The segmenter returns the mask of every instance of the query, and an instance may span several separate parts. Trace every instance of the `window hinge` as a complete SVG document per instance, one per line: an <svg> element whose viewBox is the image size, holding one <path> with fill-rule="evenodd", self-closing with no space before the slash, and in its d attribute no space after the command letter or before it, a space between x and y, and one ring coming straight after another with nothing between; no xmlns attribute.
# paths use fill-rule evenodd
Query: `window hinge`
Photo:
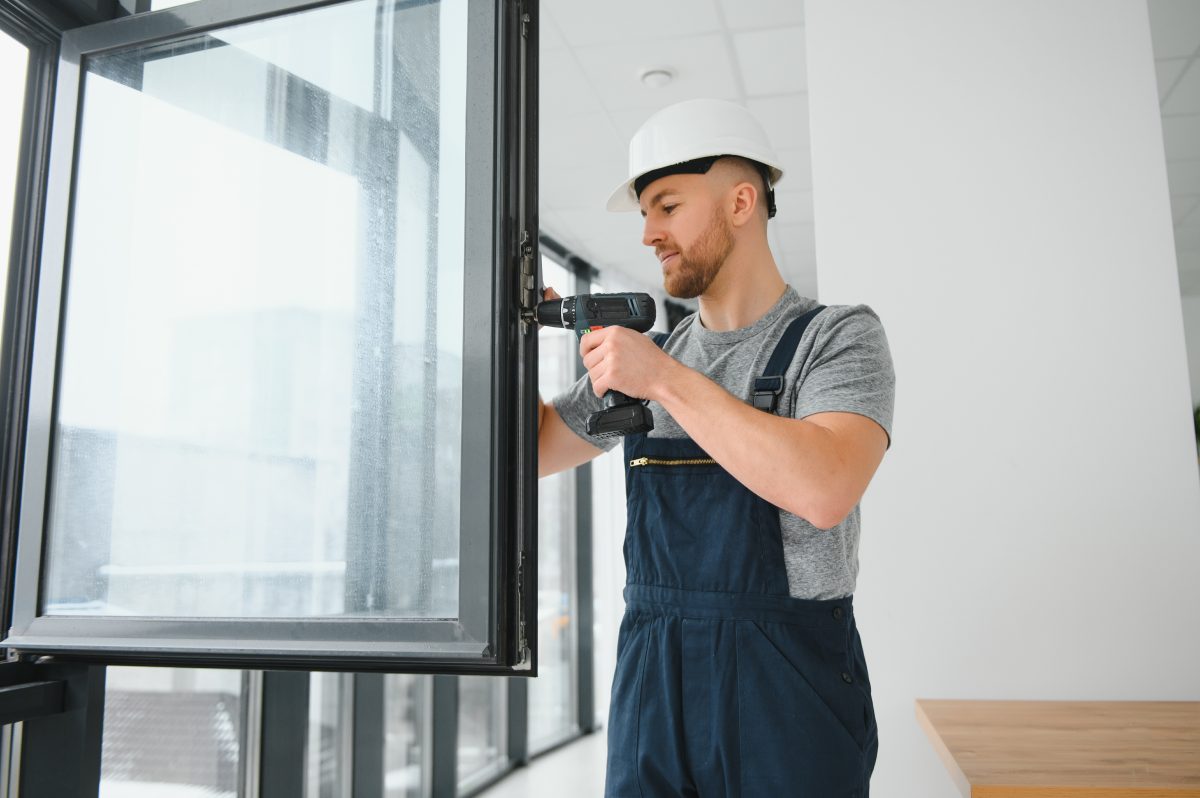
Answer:
<svg viewBox="0 0 1200 798"><path fill-rule="evenodd" d="M521 308L520 317L522 328L522 333L529 333L531 325L536 330L536 306L539 298L537 294L537 271L535 263L533 243L529 231L525 230L521 233L520 248L520 296Z"/></svg>

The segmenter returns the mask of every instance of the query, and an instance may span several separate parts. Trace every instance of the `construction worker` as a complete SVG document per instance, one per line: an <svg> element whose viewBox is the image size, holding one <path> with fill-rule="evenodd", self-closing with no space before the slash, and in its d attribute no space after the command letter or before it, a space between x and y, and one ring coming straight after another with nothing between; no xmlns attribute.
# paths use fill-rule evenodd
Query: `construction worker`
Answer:
<svg viewBox="0 0 1200 798"><path fill-rule="evenodd" d="M644 218L643 242L657 254L667 294L698 299L699 308L662 341L618 326L583 335L579 349L588 375L539 411L539 456L542 475L580 465L616 443L587 436L585 422L608 389L650 401L655 430L624 438L628 502L626 611L620 628L608 730L607 796L761 796L866 797L877 751L877 734L868 673L852 607L858 564L860 499L890 444L895 372L879 317L866 305L824 307L786 286L767 243L767 224L774 211L774 186L784 174L761 125L745 108L731 102L692 99L651 115L630 141L630 173L607 203L610 211L640 210Z"/></svg>

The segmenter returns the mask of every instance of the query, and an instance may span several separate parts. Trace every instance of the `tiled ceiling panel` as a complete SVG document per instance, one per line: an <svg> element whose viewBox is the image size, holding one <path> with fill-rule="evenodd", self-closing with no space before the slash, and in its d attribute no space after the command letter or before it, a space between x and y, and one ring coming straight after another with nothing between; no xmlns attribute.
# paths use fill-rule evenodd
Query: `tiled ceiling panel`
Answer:
<svg viewBox="0 0 1200 798"><path fill-rule="evenodd" d="M567 48L567 44L559 30L557 25L548 15L544 14L540 17L539 44L539 54L543 55L548 52L563 50Z"/></svg>
<svg viewBox="0 0 1200 798"><path fill-rule="evenodd" d="M1173 58L1156 60L1156 71L1160 102L1173 89L1176 82L1189 62L1190 58Z"/></svg>
<svg viewBox="0 0 1200 798"><path fill-rule="evenodd" d="M721 31L714 0L606 0L602 3L586 3L579 0L554 0L542 4L543 10L550 9L565 40L571 47L583 47L602 44L618 44L638 40L654 42L667 38L676 38Z"/></svg>
<svg viewBox="0 0 1200 798"><path fill-rule="evenodd" d="M1169 87L1168 92L1162 104L1162 113L1166 115L1187 114L1200 114L1200 70L1195 59L1192 59L1177 80Z"/></svg>
<svg viewBox="0 0 1200 798"><path fill-rule="evenodd" d="M544 117L593 113L602 111L597 94L579 66L574 53L566 49L541 53L539 61L540 99L540 115Z"/></svg>
<svg viewBox="0 0 1200 798"><path fill-rule="evenodd" d="M1197 47L1196 31L1200 21L1200 3L1195 0L1150 0L1149 7L1154 50L1156 59L1162 59L1192 56Z"/></svg>
<svg viewBox="0 0 1200 798"><path fill-rule="evenodd" d="M720 0L720 7L728 27L733 31L804 25L804 3L797 0Z"/></svg>
<svg viewBox="0 0 1200 798"><path fill-rule="evenodd" d="M791 94L767 98L749 99L746 104L749 109L767 129L769 138L773 146L778 150L786 149L791 150L798 149L810 153L810 145L807 95L799 94Z"/></svg>
<svg viewBox="0 0 1200 798"><path fill-rule="evenodd" d="M1162 124L1174 229L1176 254L1181 290L1185 294L1200 295L1200 3L1195 0L1149 0L1149 11L1162 117Z"/></svg>
<svg viewBox="0 0 1200 798"><path fill-rule="evenodd" d="M1185 115L1181 116L1164 116L1162 122L1166 156L1168 161L1196 158L1200 156L1200 115Z"/></svg>
<svg viewBox="0 0 1200 798"><path fill-rule="evenodd" d="M1200 195L1200 158L1186 161L1172 162L1168 164L1168 176L1171 194L1195 194Z"/></svg>
<svg viewBox="0 0 1200 798"><path fill-rule="evenodd" d="M734 47L741 69L747 96L783 94L789 92L802 92L807 90L806 50L804 28L796 26L735 33L733 37Z"/></svg>
<svg viewBox="0 0 1200 798"><path fill-rule="evenodd" d="M602 46L577 48L576 54L588 78L595 87L602 103L611 111L641 109L646 112L643 117L662 107L682 100L700 97L711 97L738 100L738 90L733 75L734 67L721 34L706 34L694 37L631 41ZM643 70L662 67L672 70L676 77L669 85L657 89L644 85L638 77Z"/></svg>

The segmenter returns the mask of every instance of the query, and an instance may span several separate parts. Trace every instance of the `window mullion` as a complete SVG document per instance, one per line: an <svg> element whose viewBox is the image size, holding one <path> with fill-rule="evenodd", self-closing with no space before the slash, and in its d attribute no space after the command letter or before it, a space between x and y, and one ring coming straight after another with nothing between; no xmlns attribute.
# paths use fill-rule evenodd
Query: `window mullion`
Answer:
<svg viewBox="0 0 1200 798"><path fill-rule="evenodd" d="M293 798L303 795L305 770L304 766L308 727L310 674L302 671L265 671L262 678L262 720L259 783L259 798Z"/></svg>
<svg viewBox="0 0 1200 798"><path fill-rule="evenodd" d="M457 761L459 704L457 676L432 676L432 733L430 737L432 749L432 766L430 776L431 798L454 798L457 794ZM356 794L353 798L366 798Z"/></svg>
<svg viewBox="0 0 1200 798"><path fill-rule="evenodd" d="M508 705L507 712L507 742L508 758L513 765L518 766L526 764L529 760L529 682L525 679L508 679L507 694Z"/></svg>
<svg viewBox="0 0 1200 798"><path fill-rule="evenodd" d="M351 781L352 787L350 795L354 798L379 798L384 795L385 760L384 751L386 740L384 674L358 673L353 677L353 717Z"/></svg>

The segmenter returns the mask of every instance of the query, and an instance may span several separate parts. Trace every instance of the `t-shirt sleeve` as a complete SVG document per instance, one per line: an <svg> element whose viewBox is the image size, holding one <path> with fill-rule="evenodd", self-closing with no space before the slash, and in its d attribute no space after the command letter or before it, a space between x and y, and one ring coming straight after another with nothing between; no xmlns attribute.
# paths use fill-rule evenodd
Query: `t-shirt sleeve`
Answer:
<svg viewBox="0 0 1200 798"><path fill-rule="evenodd" d="M570 429L590 444L605 451L612 450L622 439L618 436L603 438L598 438L588 435L586 431L586 420L593 413L603 408L602 400L595 396L589 377L585 374L566 391L553 399L551 403L558 414Z"/></svg>
<svg viewBox="0 0 1200 798"><path fill-rule="evenodd" d="M869 306L831 306L816 319L820 323L812 349L792 397L793 417L799 419L821 412L853 412L875 420L886 432L890 448L894 405L895 377L889 345L880 319Z"/></svg>

